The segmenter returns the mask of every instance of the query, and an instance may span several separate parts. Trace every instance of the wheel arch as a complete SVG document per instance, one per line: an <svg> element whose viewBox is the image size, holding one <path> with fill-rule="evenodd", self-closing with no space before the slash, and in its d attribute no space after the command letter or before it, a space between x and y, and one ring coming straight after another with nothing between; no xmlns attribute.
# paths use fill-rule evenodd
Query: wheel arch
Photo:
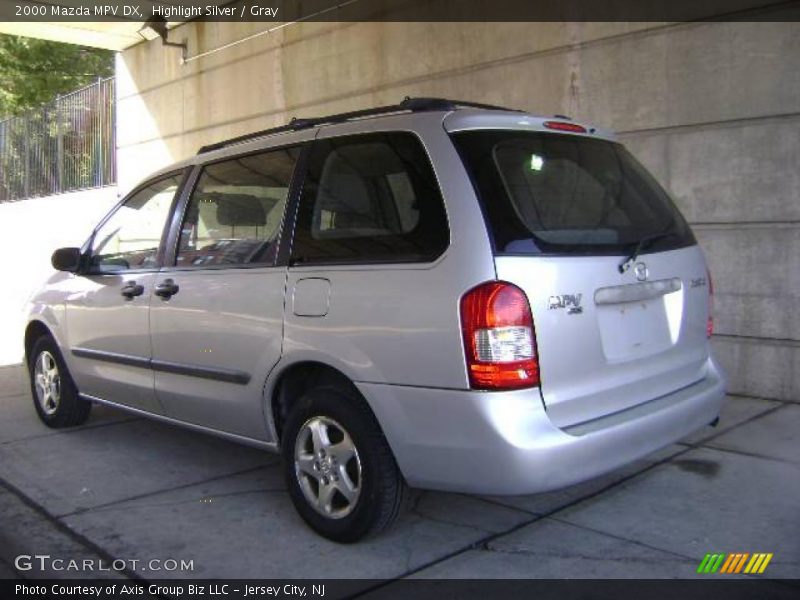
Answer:
<svg viewBox="0 0 800 600"><path fill-rule="evenodd" d="M367 400L356 386L351 378L340 370L326 363L315 360L303 360L285 366L279 373L274 376L274 383L268 398L271 424L274 428L276 442L280 444L283 428L292 406L306 391L315 387L328 386L336 387L350 393L354 397L361 399L380 425Z"/></svg>
<svg viewBox="0 0 800 600"><path fill-rule="evenodd" d="M42 320L34 319L27 324L24 335L24 342L25 360L26 364L30 364L31 352L36 341L41 337L46 335L55 338L51 330Z"/></svg>

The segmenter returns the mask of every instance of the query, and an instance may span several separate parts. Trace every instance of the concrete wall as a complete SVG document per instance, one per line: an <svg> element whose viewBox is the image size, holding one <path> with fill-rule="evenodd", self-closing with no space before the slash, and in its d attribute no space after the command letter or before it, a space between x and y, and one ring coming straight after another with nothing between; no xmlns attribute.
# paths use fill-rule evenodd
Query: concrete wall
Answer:
<svg viewBox="0 0 800 600"><path fill-rule="evenodd" d="M85 241L95 224L117 202L117 190L114 186L98 189L0 204L0 237L6 249L0 257L0 267L4 280L0 297L0 366L21 362L23 354L23 308L31 294L54 272L51 266L50 257L56 248L67 246L79 246Z"/></svg>
<svg viewBox="0 0 800 600"><path fill-rule="evenodd" d="M121 187L128 187L148 172L171 161L191 155L202 144L285 122L291 116L308 116L399 101L405 95L435 95L502 104L546 114L563 113L616 128L633 150L672 190L707 251L716 286L716 350L728 372L732 392L788 399L800 399L800 321L795 310L800 294L800 227L800 23L686 23L299 23L181 66L178 50L147 42L123 52L118 59L119 126L118 134ZM188 39L190 56L265 30L264 23L189 23L171 32L172 39Z"/></svg>

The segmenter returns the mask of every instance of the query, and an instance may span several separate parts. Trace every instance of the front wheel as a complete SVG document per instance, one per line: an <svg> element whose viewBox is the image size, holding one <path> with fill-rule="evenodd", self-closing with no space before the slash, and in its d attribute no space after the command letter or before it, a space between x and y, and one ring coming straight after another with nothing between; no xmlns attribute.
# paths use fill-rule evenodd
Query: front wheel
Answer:
<svg viewBox="0 0 800 600"><path fill-rule="evenodd" d="M338 542L351 543L389 527L399 515L405 490L405 484L383 433L363 399L334 387L313 389L300 399L287 420L282 442L285 476L293 504L306 523L324 537Z"/></svg>
<svg viewBox="0 0 800 600"><path fill-rule="evenodd" d="M55 341L49 336L42 336L34 343L29 360L29 373L33 400L37 413L44 424L52 428L60 428L80 425L88 419L91 409L91 403L80 398Z"/></svg>

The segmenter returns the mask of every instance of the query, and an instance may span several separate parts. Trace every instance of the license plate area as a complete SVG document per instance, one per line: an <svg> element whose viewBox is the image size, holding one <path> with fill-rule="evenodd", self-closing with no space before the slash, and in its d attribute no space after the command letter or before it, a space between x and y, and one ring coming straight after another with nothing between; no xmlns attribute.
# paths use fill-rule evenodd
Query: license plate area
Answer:
<svg viewBox="0 0 800 600"><path fill-rule="evenodd" d="M597 316L604 354L608 362L619 362L647 356L661 352L673 346L674 342L668 317L665 296L653 299L597 306Z"/></svg>

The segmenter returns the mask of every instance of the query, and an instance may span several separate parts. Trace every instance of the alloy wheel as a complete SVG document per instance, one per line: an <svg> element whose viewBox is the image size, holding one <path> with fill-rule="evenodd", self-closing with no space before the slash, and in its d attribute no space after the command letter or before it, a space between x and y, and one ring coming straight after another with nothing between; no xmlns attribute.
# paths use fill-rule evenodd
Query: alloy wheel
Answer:
<svg viewBox="0 0 800 600"><path fill-rule="evenodd" d="M294 455L295 473L306 500L317 512L328 518L337 519L344 518L352 512L358 501L362 487L362 470L358 452L349 434L342 425L330 418L322 416L314 416L306 421L300 429L296 439Z"/></svg>
<svg viewBox="0 0 800 600"><path fill-rule="evenodd" d="M37 400L44 413L49 416L55 413L58 408L61 398L61 376L55 359L49 351L42 351L37 357L34 370L34 378Z"/></svg>

